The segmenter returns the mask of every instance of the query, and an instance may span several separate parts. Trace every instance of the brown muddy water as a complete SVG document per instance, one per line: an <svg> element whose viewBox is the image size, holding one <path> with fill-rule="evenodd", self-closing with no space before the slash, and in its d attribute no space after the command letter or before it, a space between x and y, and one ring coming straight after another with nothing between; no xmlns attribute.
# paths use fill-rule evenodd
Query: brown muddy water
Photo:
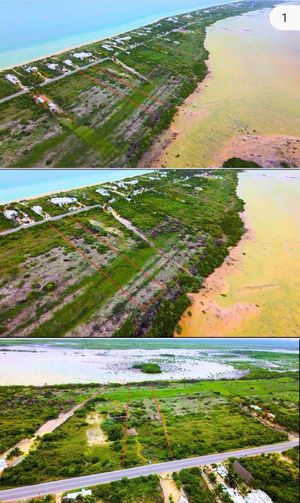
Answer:
<svg viewBox="0 0 300 503"><path fill-rule="evenodd" d="M300 167L300 32L286 32L274 30L269 21L269 8L222 20L209 27L207 31L206 46L210 54L208 63L209 74L206 78L180 108L168 131L163 134L141 162L141 166L145 165L171 167L220 167L226 159L233 157L252 160L265 167L280 167L281 161L287 161L291 167Z"/></svg>
<svg viewBox="0 0 300 503"><path fill-rule="evenodd" d="M247 203L244 215L247 231L237 247L233 248L226 262L208 278L203 289L198 293L191 294L192 305L183 316L180 323L183 337L212 336L247 336L294 337L300 334L300 174L296 171L255 171L245 171L239 175L238 195Z"/></svg>

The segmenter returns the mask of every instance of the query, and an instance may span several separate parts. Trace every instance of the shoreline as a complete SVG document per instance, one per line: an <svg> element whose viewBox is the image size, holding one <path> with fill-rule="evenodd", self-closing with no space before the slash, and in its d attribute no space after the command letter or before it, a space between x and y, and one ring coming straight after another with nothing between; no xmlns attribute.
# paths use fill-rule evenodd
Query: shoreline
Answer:
<svg viewBox="0 0 300 503"><path fill-rule="evenodd" d="M14 203L18 203L27 201L31 201L37 199L50 196L56 194L65 193L71 191L83 189L88 188L95 187L106 184L111 183L118 182L116 181L122 180L139 177L139 176L143 176L143 174L137 174L135 175L131 175L127 176L124 178L117 178L116 180L112 181L102 181L99 183L93 183L76 187L72 187L67 189L59 189L56 191L51 191L39 194L34 196L30 196L25 198L14 199L10 201L6 202L0 202L0 208L3 206ZM149 174L153 171L152 169L149 173Z"/></svg>
<svg viewBox="0 0 300 503"><path fill-rule="evenodd" d="M86 42L65 48L42 56L25 61L25 62L3 67L0 65L0 72L2 72L27 65L36 62L41 61L45 59L52 58L76 49L83 48L86 46L94 44L130 33L136 30L142 29L167 19L169 17L191 14L200 10L214 8L219 6L232 5L239 2L236 0L223 3L217 3L212 5L206 6L205 5L195 9L188 11L181 11L177 13L169 14L161 17L155 18L155 20L145 24L140 24L134 28L124 31L118 32ZM10 51L9 53L5 53L2 55L9 54L14 51ZM0 56L1 59L1 53Z"/></svg>
<svg viewBox="0 0 300 503"><path fill-rule="evenodd" d="M214 102L207 99L207 90L212 84L216 71L212 57L214 50L213 44L208 42L217 26L226 20L222 19L207 27L204 43L208 56L204 62L207 70L205 78L197 83L197 87L181 104L177 109L168 127L158 135L148 150L144 152L137 165L141 168L151 165L159 168L163 168L169 165L179 169L183 163L191 169L196 167L195 153L188 155L192 148L192 140L191 131L195 135L201 130L200 125L205 129L206 125L213 126L207 121L209 116L215 113ZM285 162L291 168L300 168L300 149L297 131L284 133L276 130L261 130L257 127L249 132L230 131L228 138L211 152L208 151L205 155L204 169L222 168L224 163L230 159L236 158L255 163L266 168L281 169ZM237 16L241 18L256 14L267 15L271 7L260 7L255 10L244 12ZM201 147L205 146L203 138L200 133L198 140ZM180 148L188 142L190 148ZM221 101L222 95L217 98Z"/></svg>
<svg viewBox="0 0 300 503"><path fill-rule="evenodd" d="M244 245L249 241L253 241L255 238L254 230L251 225L247 213L246 207L240 216L244 223L244 233L236 246L230 249L221 266L216 269L213 273L206 278L202 288L197 292L191 292L187 294L192 304L183 312L178 325L183 329L179 337L175 331L174 338L183 337L198 337L199 335L191 335L189 331L188 320L193 321L198 315L199 310L205 310L205 333L200 334L205 338L214 337L219 338L227 336L226 331L231 328L231 330L236 328L236 325L240 325L247 316L255 315L258 308L250 303L241 302L229 307L223 306L211 297L224 294L227 288L226 277L239 268L243 254ZM222 328L225 332L217 335L214 328L206 325L207 316L212 315L218 318L218 322L214 321L214 325L220 324ZM187 313L195 309L195 315L191 317ZM185 335L186 330L190 335Z"/></svg>
<svg viewBox="0 0 300 503"><path fill-rule="evenodd" d="M297 252L297 244L299 237L297 222L298 209L299 175L296 180L292 180L289 171L280 173L270 171L262 174L259 170L246 170L240 176L241 182L238 191L239 196L245 201L245 226L247 230L243 235L236 247L232 248L220 267L206 279L202 289L195 292L189 292L188 296L192 301L181 317L179 323L182 330L181 337L196 337L200 334L204 337L257 337L261 336L279 338L284 336L293 338L299 326L298 293L299 262ZM274 232L274 228L283 230L279 234ZM286 287L288 281L291 288Z"/></svg>

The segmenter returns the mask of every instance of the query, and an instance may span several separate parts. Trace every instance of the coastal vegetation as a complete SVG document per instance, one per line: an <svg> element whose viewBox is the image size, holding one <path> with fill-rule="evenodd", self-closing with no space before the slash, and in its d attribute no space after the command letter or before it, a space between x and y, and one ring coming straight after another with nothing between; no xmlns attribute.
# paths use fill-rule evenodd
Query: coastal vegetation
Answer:
<svg viewBox="0 0 300 503"><path fill-rule="evenodd" d="M15 386L7 387L0 387L0 420L1 424L0 435L0 453L12 447L22 439L31 437L39 427L47 421L56 417L62 412L66 412L78 403L83 402L91 393L90 389L80 386L65 388L58 386L44 387L46 388L20 387Z"/></svg>
<svg viewBox="0 0 300 503"><path fill-rule="evenodd" d="M18 486L63 478L108 471L174 459L178 459L282 441L287 439L287 429L278 430L275 415L274 426L256 418L245 407L245 403L260 404L267 414L270 399L281 402L286 411L298 407L298 382L296 377L285 377L278 374L273 379L204 381L198 382L156 383L154 389L147 383L131 384L129 397L127 386L82 386L59 386L60 393L93 395L89 402L76 411L73 416L51 433L45 435L21 463L4 471L0 483L1 488ZM13 404L18 403L17 397L25 395L45 398L52 387L39 388L26 387L2 387L2 394L10 396ZM99 428L105 433L106 441L90 445L88 441L90 425L87 419L91 412L102 418ZM7 402L1 405L1 420L7 437L5 447L13 448L16 438L12 433L16 427L6 416ZM29 398L27 407L34 418L38 414L38 424L52 400L51 394L44 408L40 406L38 413ZM194 482L192 476L182 474L182 484L189 486L192 495ZM16 424L23 419L23 409L16 406L12 408ZM161 414L168 434L169 447L161 421ZM126 448L124 452L124 431L127 427ZM126 426L126 412L128 406L128 422Z"/></svg>
<svg viewBox="0 0 300 503"><path fill-rule="evenodd" d="M115 502L113 503L164 503L159 477L154 475L146 477L142 477L132 480L126 479L108 484L99 485L93 488L93 495L96 501L102 501L105 503Z"/></svg>
<svg viewBox="0 0 300 503"><path fill-rule="evenodd" d="M162 373L161 367L156 363L138 363L133 366L134 369L138 369L147 374L158 374Z"/></svg>
<svg viewBox="0 0 300 503"><path fill-rule="evenodd" d="M263 0L247 1L217 6L167 18L116 37L83 46L80 50L83 56L78 58L73 50L34 62L34 66L24 65L0 73L0 125L1 143L0 154L2 167L64 167L88 165L94 167L136 166L143 154L147 151L159 134L168 127L178 108L206 76L208 53L205 47L206 28L219 20L273 5L273 1Z"/></svg>
<svg viewBox="0 0 300 503"><path fill-rule="evenodd" d="M284 458L279 454L274 453L267 455L248 458L242 461L243 465L254 477L254 486L266 492L270 497L274 503L297 503L299 500L299 458L297 461L297 454L299 456L299 449L295 448L284 453Z"/></svg>
<svg viewBox="0 0 300 503"><path fill-rule="evenodd" d="M244 225L240 215L245 205L237 195L238 173L221 169L217 175L214 171L170 170L147 174L123 181L104 184L0 206L0 275L0 332L2 336L53 337L74 336L155 337L172 337L175 331L180 334L178 323L182 314L191 303L187 294L200 289L206 277L222 264L232 246L236 245L244 233ZM15 217L7 219L7 214Z"/></svg>
<svg viewBox="0 0 300 503"><path fill-rule="evenodd" d="M201 470L197 468L191 469L185 469L178 473L174 473L174 479L179 487L183 489L185 494L188 496L188 501L191 503L214 503L215 501L214 497L212 493L208 488L202 476Z"/></svg>

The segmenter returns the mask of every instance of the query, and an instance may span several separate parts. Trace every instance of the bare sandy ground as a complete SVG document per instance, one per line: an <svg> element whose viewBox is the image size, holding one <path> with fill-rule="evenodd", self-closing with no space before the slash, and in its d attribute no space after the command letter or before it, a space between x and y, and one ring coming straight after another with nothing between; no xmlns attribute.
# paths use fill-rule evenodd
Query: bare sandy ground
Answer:
<svg viewBox="0 0 300 503"><path fill-rule="evenodd" d="M19 442L13 446L5 452L1 454L1 459L5 459L6 457L12 449L18 447L22 451L22 455L18 459L14 459L8 463L9 465L16 464L24 459L23 458L29 454L29 452L37 446L39 438L47 434L51 433L60 426L68 419L73 416L74 412L83 406L87 401L87 400L75 406L67 412L59 414L57 418L49 420L40 427L35 433L33 437L24 439Z"/></svg>
<svg viewBox="0 0 300 503"><path fill-rule="evenodd" d="M99 413L95 412L91 412L88 416L87 419L87 423L92 427L87 430L87 436L88 444L89 446L100 445L107 443L107 440L103 431L101 427L101 423L102 423L104 419Z"/></svg>
<svg viewBox="0 0 300 503"><path fill-rule="evenodd" d="M229 141L227 145L222 149L220 153L216 154L213 167L222 167L225 161L232 158L241 158L248 161L252 161L265 168L279 168L287 165L291 168L300 168L300 138L292 136L276 135L263 136L255 135L242 135L236 137Z"/></svg>
<svg viewBox="0 0 300 503"><path fill-rule="evenodd" d="M178 488L170 473L166 473L161 475L161 477L160 482L164 497L165 501L165 503L169 503L170 501L170 496L173 496L174 502L175 503L179 503L182 493Z"/></svg>

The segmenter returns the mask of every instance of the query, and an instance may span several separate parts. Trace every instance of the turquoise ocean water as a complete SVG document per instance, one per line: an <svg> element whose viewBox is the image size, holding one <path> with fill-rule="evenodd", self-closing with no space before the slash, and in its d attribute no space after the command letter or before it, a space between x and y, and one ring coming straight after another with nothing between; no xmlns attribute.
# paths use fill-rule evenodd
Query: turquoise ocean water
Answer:
<svg viewBox="0 0 300 503"><path fill-rule="evenodd" d="M145 24L152 22L161 17L172 15L214 5L218 5L232 2L232 0L108 0L0 0L0 69L9 67L42 57L79 45L132 29Z"/></svg>
<svg viewBox="0 0 300 503"><path fill-rule="evenodd" d="M0 204L8 202L40 195L46 193L73 188L107 182L111 182L129 177L133 177L140 174L152 172L149 170L117 170L112 170L0 170Z"/></svg>

